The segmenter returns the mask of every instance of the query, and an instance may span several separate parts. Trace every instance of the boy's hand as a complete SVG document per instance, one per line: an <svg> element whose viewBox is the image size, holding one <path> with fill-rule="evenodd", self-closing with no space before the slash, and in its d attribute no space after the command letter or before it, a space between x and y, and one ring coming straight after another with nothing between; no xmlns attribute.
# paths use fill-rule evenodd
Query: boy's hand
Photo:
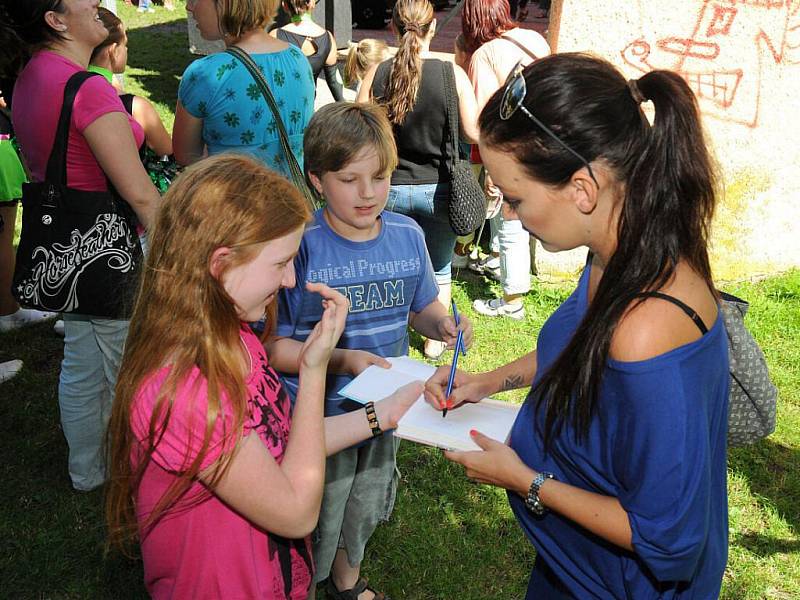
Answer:
<svg viewBox="0 0 800 600"><path fill-rule="evenodd" d="M391 368L391 363L386 359L370 352L358 350L345 350L344 368L345 372L353 376L357 376L367 368L372 365L376 365L383 368L387 369Z"/></svg>
<svg viewBox="0 0 800 600"><path fill-rule="evenodd" d="M473 327L471 322L467 316L463 315L460 316L460 324L457 328L453 317L449 315L439 320L437 324L437 328L441 341L447 342L447 347L451 349L454 348L459 328L463 331L463 341L466 349L471 347L473 339Z"/></svg>
<svg viewBox="0 0 800 600"><path fill-rule="evenodd" d="M323 312L322 317L304 343L299 356L300 369L307 368L326 368L332 352L339 340L344 328L348 314L349 302L346 297L324 284L307 282L306 289L312 293L317 293L322 296Z"/></svg>

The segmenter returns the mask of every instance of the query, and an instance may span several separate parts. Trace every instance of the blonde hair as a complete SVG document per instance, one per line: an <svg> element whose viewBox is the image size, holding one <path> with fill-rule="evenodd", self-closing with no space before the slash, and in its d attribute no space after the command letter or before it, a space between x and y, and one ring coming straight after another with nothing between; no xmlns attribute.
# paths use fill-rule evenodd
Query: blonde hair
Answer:
<svg viewBox="0 0 800 600"><path fill-rule="evenodd" d="M166 195L150 237L150 246L122 360L108 432L111 474L106 501L106 518L109 530L109 543L126 551L137 532L135 501L137 490L162 434L168 427L175 391L195 367L207 384L207 414L194 416L204 434L198 454L154 506L142 528L143 535L170 509L175 507L198 476L215 427L226 423L222 414L230 416L230 427L225 428L222 454L216 462L209 486L212 490L229 466L232 455L241 437L246 410L246 388L241 366L240 320L234 304L221 282L224 271L254 259L264 242L280 238L304 225L311 218L304 199L294 186L256 160L243 155L223 154L192 164L175 181ZM131 456L139 443L130 426L132 409L138 390L149 377L168 364L170 371L156 399L137 467L131 466ZM223 267L223 273L213 277L209 270L212 253L221 246L232 249L231 257ZM274 322L275 310L272 306L270 323Z"/></svg>
<svg viewBox="0 0 800 600"><path fill-rule="evenodd" d="M280 0L214 0L216 7L220 29L222 33L235 39L248 32L258 29L264 29L272 23L277 12Z"/></svg>
<svg viewBox="0 0 800 600"><path fill-rule="evenodd" d="M393 9L392 21L396 31L401 36L398 50L394 58L391 70L381 103L386 106L389 120L394 124L401 125L407 113L411 111L415 104L422 75L421 42L428 34L434 17L433 8L429 0L398 0Z"/></svg>
<svg viewBox="0 0 800 600"><path fill-rule="evenodd" d="M342 170L364 147L373 146L378 154L380 173L387 176L393 172L398 162L397 151L392 128L382 107L374 104L347 102L342 101L328 104L320 108L311 119L304 135L304 161L306 172L321 177L324 173Z"/></svg>
<svg viewBox="0 0 800 600"><path fill-rule="evenodd" d="M379 63L387 59L390 54L387 43L382 40L367 38L355 43L351 43L344 66L344 75L345 85L349 86L363 79L365 72L373 65Z"/></svg>

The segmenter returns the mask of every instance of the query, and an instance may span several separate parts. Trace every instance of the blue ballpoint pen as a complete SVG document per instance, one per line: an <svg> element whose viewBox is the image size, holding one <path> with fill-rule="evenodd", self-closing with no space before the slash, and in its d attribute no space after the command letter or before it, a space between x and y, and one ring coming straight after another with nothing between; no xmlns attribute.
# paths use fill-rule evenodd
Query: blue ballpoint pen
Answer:
<svg viewBox="0 0 800 600"><path fill-rule="evenodd" d="M454 349L454 353L446 391L446 399L449 399L452 392L458 362L459 352L460 352L466 355L466 351L463 340L463 330L459 329ZM451 302L456 327L460 325L460 319L454 299ZM444 407L442 415L445 419L448 409Z"/></svg>

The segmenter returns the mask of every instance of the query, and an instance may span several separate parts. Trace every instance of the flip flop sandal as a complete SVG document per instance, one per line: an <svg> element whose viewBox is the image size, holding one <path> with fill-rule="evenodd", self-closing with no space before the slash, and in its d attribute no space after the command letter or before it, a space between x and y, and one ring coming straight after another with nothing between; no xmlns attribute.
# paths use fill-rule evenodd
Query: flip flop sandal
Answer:
<svg viewBox="0 0 800 600"><path fill-rule="evenodd" d="M378 592L368 586L368 579L361 577L352 588L344 590L338 590L333 583L331 578L328 577L326 589L327 597L333 600L358 600L358 596L365 591L371 591L375 595L373 600L392 600L382 592Z"/></svg>

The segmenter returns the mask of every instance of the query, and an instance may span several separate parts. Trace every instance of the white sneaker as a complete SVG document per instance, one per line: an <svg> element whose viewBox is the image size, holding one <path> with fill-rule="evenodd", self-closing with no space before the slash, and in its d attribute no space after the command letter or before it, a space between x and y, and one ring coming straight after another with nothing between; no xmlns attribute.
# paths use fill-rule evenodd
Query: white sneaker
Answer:
<svg viewBox="0 0 800 600"><path fill-rule="evenodd" d="M24 326L31 325L47 319L55 317L57 313L38 311L39 310L21 308L10 315L0 316L0 332L12 331Z"/></svg>
<svg viewBox="0 0 800 600"><path fill-rule="evenodd" d="M23 362L19 359L16 359L0 363L0 384L11 379L19 373L23 366Z"/></svg>
<svg viewBox="0 0 800 600"><path fill-rule="evenodd" d="M478 299L473 302L473 308L480 314L486 316L502 316L517 320L522 320L525 316L525 310L522 303L507 303L501 298L494 298L486 300Z"/></svg>

